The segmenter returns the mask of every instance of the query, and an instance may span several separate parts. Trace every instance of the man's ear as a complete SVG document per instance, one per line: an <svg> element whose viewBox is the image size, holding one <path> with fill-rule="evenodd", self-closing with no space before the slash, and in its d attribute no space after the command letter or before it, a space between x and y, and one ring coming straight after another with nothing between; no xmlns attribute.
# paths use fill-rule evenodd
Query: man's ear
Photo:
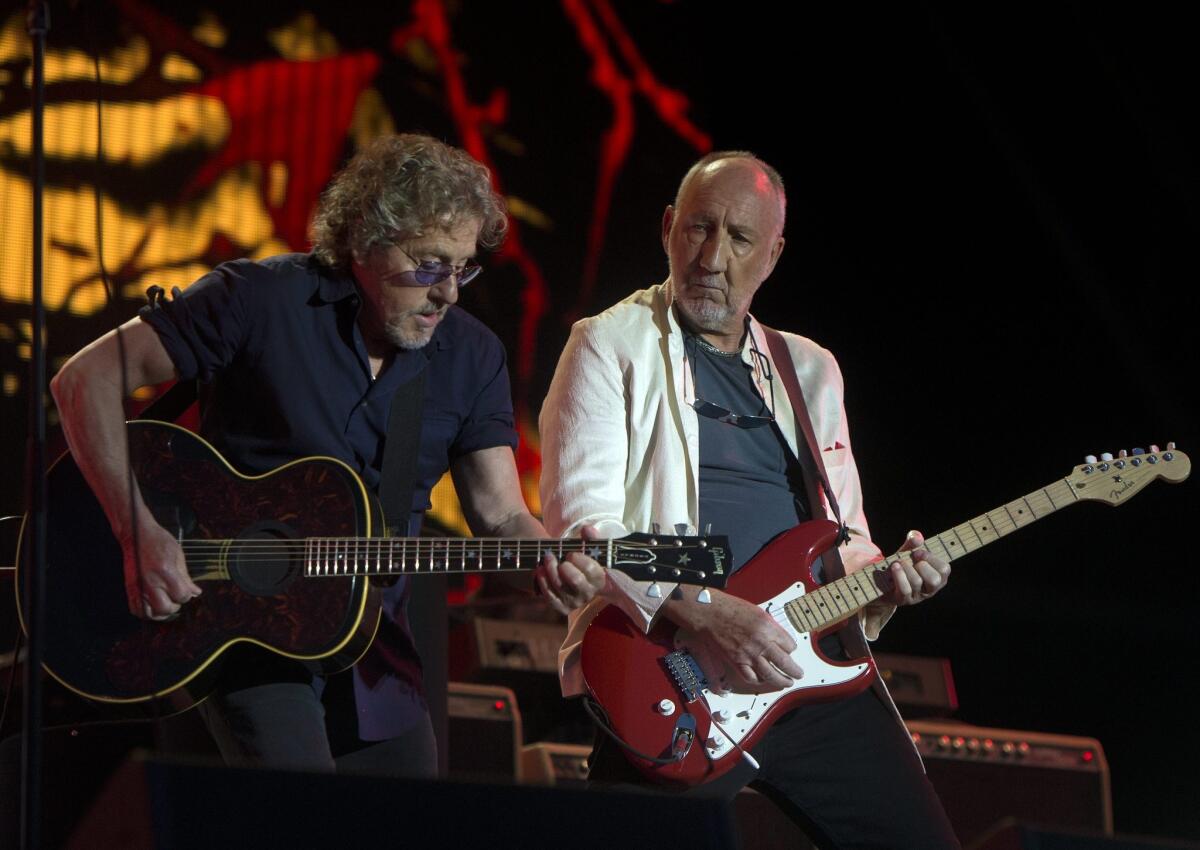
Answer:
<svg viewBox="0 0 1200 850"><path fill-rule="evenodd" d="M785 243L785 238L781 235L772 247L771 257L767 274L769 276L773 271L778 260L782 253Z"/></svg>
<svg viewBox="0 0 1200 850"><path fill-rule="evenodd" d="M669 253L668 247L670 231L673 223L675 212L672 205L667 205L663 214L662 227L662 244L665 252Z"/></svg>

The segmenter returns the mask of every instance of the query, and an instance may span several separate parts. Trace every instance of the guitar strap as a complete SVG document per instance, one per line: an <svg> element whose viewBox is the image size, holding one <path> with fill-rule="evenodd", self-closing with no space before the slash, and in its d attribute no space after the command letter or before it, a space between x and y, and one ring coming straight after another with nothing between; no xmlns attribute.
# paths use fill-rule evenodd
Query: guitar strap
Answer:
<svg viewBox="0 0 1200 850"><path fill-rule="evenodd" d="M390 407L378 495L391 536L408 536L419 454L419 450L426 370L422 368L418 374L396 390Z"/></svg>
<svg viewBox="0 0 1200 850"><path fill-rule="evenodd" d="M836 499L828 482L820 447L817 441L793 362L785 341L779 332L764 325L763 329L775 369L782 380L792 405L795 423L808 449L798 451L798 459L803 469L812 519L819 518L818 509L822 502L822 493L834 517L841 528L839 542L844 543L849 539L848 528L842 520ZM833 566L836 573L845 574L835 546L829 553L836 562Z"/></svg>
<svg viewBox="0 0 1200 850"><path fill-rule="evenodd" d="M413 642L421 661L422 684L437 745L438 773L444 776L448 768L448 693L449 671L447 578L442 576L425 576L424 580L410 583L407 589L406 615ZM390 408L378 496L390 535L408 537L418 466L426 371L423 367L418 374L396 390ZM371 675L363 668L364 680L371 682Z"/></svg>

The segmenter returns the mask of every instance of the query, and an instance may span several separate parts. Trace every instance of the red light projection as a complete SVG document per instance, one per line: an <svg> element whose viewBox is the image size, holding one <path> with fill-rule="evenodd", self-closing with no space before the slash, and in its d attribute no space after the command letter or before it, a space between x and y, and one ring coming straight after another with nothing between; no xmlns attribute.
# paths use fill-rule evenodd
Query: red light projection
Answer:
<svg viewBox="0 0 1200 850"><path fill-rule="evenodd" d="M634 133L633 93L638 93L648 100L660 118L698 152L704 153L712 149L709 136L694 126L685 116L689 101L683 94L660 84L642 58L634 42L607 0L561 0L564 10L574 25L581 44L592 60L591 82L608 97L612 105L612 124L603 139L587 246L579 292L569 319L577 318L587 310L594 287L615 183L628 154ZM621 72L605 39L606 35L614 42L633 73L629 76Z"/></svg>
<svg viewBox="0 0 1200 850"><path fill-rule="evenodd" d="M444 136L490 167L498 191L517 180L510 237L493 259L517 279L520 291L513 329L501 332L509 345L520 442L517 457L524 493L536 512L540 457L533 419L538 399L538 343L551 303L546 267L579 282L577 291L557 292L556 311L577 315L589 310L617 185L635 147L639 102L681 142L680 162L711 147L709 136L688 119L689 98L659 80L609 0L561 0L547 25L567 27L552 43L558 60L584 59L553 86L539 86L511 32L480 29L481 10L437 0L416 0L395 10L354 9L354 21L333 0L314 0L310 12L260 11L218 0L214 10L167 11L144 0L108 0L106 15L60 19L48 50L47 137L51 179L44 193L47 226L46 273L52 371L65 356L133 312L149 284L181 288L221 261L306 249L310 215L320 192L348 153L377 133L450 124ZM0 382L6 422L22 422L28 352L28 166L29 52L21 15L14 12L0 24L0 214L6 224L0 278ZM551 146L568 153L555 162L549 191L505 171L509 162L527 165ZM435 490L434 518L451 530L465 530L449 483ZM570 86L601 93L602 129L594 155L578 134L595 119L595 102L577 97ZM546 238L560 215L569 219L581 205L587 233L576 248L568 233ZM117 301L114 314L107 313L96 234L102 229L104 256ZM522 117L559 110L551 133ZM489 70L506 78L473 97ZM96 96L103 100L103 137L97 138ZM16 484L0 501L16 508ZM6 445L21 446L22 436L5 433ZM94 57L101 68L102 84L95 82ZM558 205L548 215L537 202ZM582 257L548 252L582 251Z"/></svg>

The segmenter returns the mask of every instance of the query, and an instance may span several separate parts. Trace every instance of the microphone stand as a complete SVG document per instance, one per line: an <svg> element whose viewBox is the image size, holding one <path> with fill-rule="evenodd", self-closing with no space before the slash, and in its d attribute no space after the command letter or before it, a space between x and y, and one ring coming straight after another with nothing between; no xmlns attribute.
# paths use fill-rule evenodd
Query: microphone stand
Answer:
<svg viewBox="0 0 1200 850"><path fill-rule="evenodd" d="M45 338L45 313L43 293L43 251L44 140L43 136L45 45L49 22L49 6L40 0L29 0L27 24L32 48L31 134L32 235L32 336L29 394L29 518L30 544L28 548L27 578L24 586L27 636L27 656L24 669L21 807L21 847L25 850L37 850L42 844L42 649L44 630L45 553L46 541L45 457L46 429L45 400L46 375Z"/></svg>

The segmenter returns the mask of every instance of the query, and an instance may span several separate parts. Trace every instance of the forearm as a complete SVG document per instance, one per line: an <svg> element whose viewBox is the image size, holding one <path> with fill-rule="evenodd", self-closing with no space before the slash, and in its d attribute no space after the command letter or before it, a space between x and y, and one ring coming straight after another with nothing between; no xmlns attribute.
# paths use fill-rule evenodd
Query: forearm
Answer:
<svg viewBox="0 0 1200 850"><path fill-rule="evenodd" d="M73 458L103 508L116 536L123 541L128 538L137 519L144 518L146 508L132 481L125 426L124 390L132 391L149 382L139 355L137 363L130 362L130 353L140 353L147 339L133 340L139 352L125 351L114 331L91 344L71 358L51 381L50 389L58 409L64 433ZM169 379L172 371L167 360L167 373L161 380Z"/></svg>

